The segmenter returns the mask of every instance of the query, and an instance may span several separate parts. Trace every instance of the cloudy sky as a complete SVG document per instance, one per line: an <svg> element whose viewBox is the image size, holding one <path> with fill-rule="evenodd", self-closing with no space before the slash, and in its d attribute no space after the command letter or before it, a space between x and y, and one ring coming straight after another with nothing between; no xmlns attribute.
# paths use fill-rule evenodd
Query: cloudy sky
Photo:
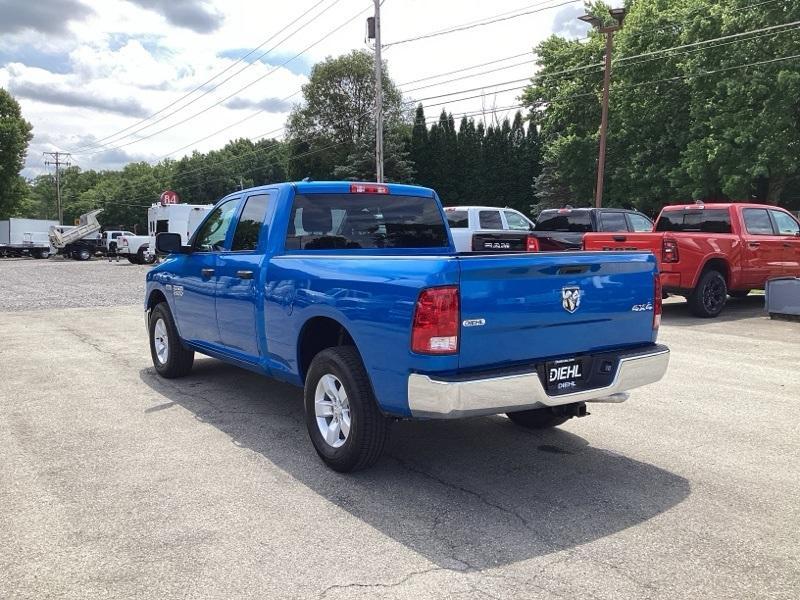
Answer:
<svg viewBox="0 0 800 600"><path fill-rule="evenodd" d="M42 151L70 151L81 168L117 168L133 159L155 162L167 156L177 158L195 149L203 151L219 147L233 137L278 136L313 62L365 46L365 19L371 12L372 0L48 0L0 0L0 84L19 100L25 117L35 126L24 176L42 173ZM444 107L456 114L516 104L519 91L493 92L522 84L493 85L529 77L533 71L531 47L553 32L579 38L587 31L576 18L582 11L581 0L499 0L491 3L475 0L385 0L382 11L384 50L391 75L411 100L482 88L426 101L428 116L435 116ZM517 11L539 11L483 27L395 45L397 41ZM421 78L455 71L459 73L413 83ZM462 69L500 59L508 59L471 70Z"/></svg>

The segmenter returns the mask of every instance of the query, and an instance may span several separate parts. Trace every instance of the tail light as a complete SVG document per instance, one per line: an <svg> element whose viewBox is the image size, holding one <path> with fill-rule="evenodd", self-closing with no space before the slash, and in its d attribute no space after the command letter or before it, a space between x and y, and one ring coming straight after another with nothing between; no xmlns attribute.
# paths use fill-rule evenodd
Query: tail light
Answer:
<svg viewBox="0 0 800 600"><path fill-rule="evenodd" d="M532 235L528 235L526 242L526 251L531 252L539 252L539 245L538 238Z"/></svg>
<svg viewBox="0 0 800 600"><path fill-rule="evenodd" d="M662 244L662 261L665 263L677 263L679 260L679 255L677 241L673 239L665 238Z"/></svg>
<svg viewBox="0 0 800 600"><path fill-rule="evenodd" d="M653 329L656 330L660 327L662 312L662 297L663 293L661 281L659 272L654 275L654 289L653 312Z"/></svg>
<svg viewBox="0 0 800 600"><path fill-rule="evenodd" d="M455 286L446 286L426 289L421 292L416 305L413 322L411 348L413 352L424 354L452 354L457 352L460 310L459 305L459 288Z"/></svg>

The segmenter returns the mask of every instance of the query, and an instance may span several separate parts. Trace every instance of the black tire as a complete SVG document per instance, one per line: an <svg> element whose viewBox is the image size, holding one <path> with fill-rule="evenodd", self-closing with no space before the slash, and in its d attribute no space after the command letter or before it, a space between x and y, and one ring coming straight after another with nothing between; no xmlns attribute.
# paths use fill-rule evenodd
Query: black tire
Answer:
<svg viewBox="0 0 800 600"><path fill-rule="evenodd" d="M687 298L690 310L694 315L703 318L713 318L718 316L722 311L727 301L727 287L724 276L718 271L712 269L706 271L702 274L698 283L691 295Z"/></svg>
<svg viewBox="0 0 800 600"><path fill-rule="evenodd" d="M529 429L546 429L558 426L566 422L570 417L558 415L549 408L527 410L507 413L507 417L516 425Z"/></svg>
<svg viewBox="0 0 800 600"><path fill-rule="evenodd" d="M729 290L728 295L732 298L739 299L744 298L748 296L751 290Z"/></svg>
<svg viewBox="0 0 800 600"><path fill-rule="evenodd" d="M91 251L87 248L79 248L73 252L73 259L81 261L89 261L92 255Z"/></svg>
<svg viewBox="0 0 800 600"><path fill-rule="evenodd" d="M146 252L149 246L142 246L139 250L137 254L137 258L138 264L153 264L155 261L155 256L150 254Z"/></svg>
<svg viewBox="0 0 800 600"><path fill-rule="evenodd" d="M324 350L315 356L311 363L306 379L304 392L306 425L313 445L320 458L332 469L339 472L351 472L366 468L374 464L382 454L388 435L388 420L379 410L370 381L358 352L353 346L339 346ZM342 444L340 438L344 433L336 433L336 443L341 443L337 448L325 440L321 431L316 412L316 396L318 384L326 375L332 375L345 391L348 405L349 430ZM324 395L323 400L328 401L330 396ZM329 423L334 420L333 411Z"/></svg>
<svg viewBox="0 0 800 600"><path fill-rule="evenodd" d="M150 351L153 364L158 374L165 378L177 378L187 375L191 370L194 358L194 351L185 347L180 339L170 310L167 304L163 302L155 306L150 315L148 326ZM156 331L159 321L163 323L166 334L166 338L159 336L166 346L166 355L159 355L156 346Z"/></svg>
<svg viewBox="0 0 800 600"><path fill-rule="evenodd" d="M139 264L138 261L138 257L135 255L127 255L127 260L132 264Z"/></svg>

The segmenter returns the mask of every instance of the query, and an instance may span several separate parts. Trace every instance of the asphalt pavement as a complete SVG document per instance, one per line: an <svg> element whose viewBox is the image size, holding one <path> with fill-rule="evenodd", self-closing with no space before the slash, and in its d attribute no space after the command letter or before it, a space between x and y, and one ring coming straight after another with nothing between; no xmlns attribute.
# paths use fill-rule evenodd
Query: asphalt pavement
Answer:
<svg viewBox="0 0 800 600"><path fill-rule="evenodd" d="M682 300L667 301L660 340L672 348L671 366L664 381L635 392L621 405L590 405L591 415L542 434L520 430L502 416L449 422L403 422L394 424L387 454L372 470L348 476L331 472L317 459L304 429L300 390L207 358L199 358L190 377L169 381L158 378L151 367L141 310L143 267L126 264L25 261L0 263L0 599L156 598L160 599L375 598L682 598L797 598L800 593L800 454L799 450L800 324L767 319L760 296L732 302L721 318L703 321L690 317ZM60 289L58 299L22 306L28 293Z"/></svg>

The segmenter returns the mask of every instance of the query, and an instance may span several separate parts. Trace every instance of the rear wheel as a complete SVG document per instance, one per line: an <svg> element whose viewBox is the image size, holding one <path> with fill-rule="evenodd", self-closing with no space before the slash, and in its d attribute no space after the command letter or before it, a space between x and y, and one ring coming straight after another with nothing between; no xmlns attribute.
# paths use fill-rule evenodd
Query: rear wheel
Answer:
<svg viewBox="0 0 800 600"><path fill-rule="evenodd" d="M379 410L369 379L360 356L353 346L340 346L324 350L315 356L310 366L305 384L305 417L308 431L316 452L331 469L341 472L350 472L366 468L374 464L381 455L387 438L388 420Z"/></svg>
<svg viewBox="0 0 800 600"><path fill-rule="evenodd" d="M187 375L191 370L194 358L194 351L186 348L181 341L174 323L171 313L167 304L162 302L153 309L149 320L149 336L152 362L159 375L166 378L175 378Z"/></svg>
<svg viewBox="0 0 800 600"><path fill-rule="evenodd" d="M570 417L559 415L549 408L527 410L507 413L508 418L515 424L522 427L530 429L545 429L558 426L566 422Z"/></svg>
<svg viewBox="0 0 800 600"><path fill-rule="evenodd" d="M751 290L730 290L729 289L728 294L730 297L738 299L747 297L749 294Z"/></svg>
<svg viewBox="0 0 800 600"><path fill-rule="evenodd" d="M148 248L147 246L142 246L139 250L137 254L137 258L138 264L153 264L155 261L155 255L150 254L147 252Z"/></svg>
<svg viewBox="0 0 800 600"><path fill-rule="evenodd" d="M688 299L689 308L694 315L704 318L712 318L718 316L723 309L726 303L728 294L725 279L719 271L713 270L708 270L702 274L696 287Z"/></svg>

